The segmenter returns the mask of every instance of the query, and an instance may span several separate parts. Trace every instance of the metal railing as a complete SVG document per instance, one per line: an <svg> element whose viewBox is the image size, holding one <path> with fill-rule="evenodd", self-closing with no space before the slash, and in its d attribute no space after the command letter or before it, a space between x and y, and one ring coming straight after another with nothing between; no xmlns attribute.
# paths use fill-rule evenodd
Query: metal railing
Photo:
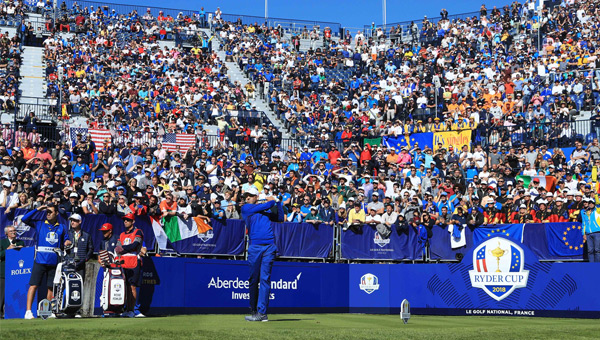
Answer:
<svg viewBox="0 0 600 340"><path fill-rule="evenodd" d="M194 14L198 11L191 10L177 9L161 7L156 7L140 5L121 4L109 2L103 2L89 1L85 0L81 1L66 0L65 2L69 11L73 9L76 3L81 11L82 10L87 7L89 10L92 6L95 9L100 8L104 11L105 15L111 15L113 8L117 14L128 14L135 10L140 18L150 10L150 12L154 18L158 17L161 10L165 16L169 15L175 18L181 13L185 16L194 17ZM58 8L60 11L60 4Z"/></svg>
<svg viewBox="0 0 600 340"><path fill-rule="evenodd" d="M155 19L162 10L164 16L170 15L175 19L180 12L182 15L197 18L198 10L193 10L166 8L137 5L120 4L108 2L87 1L87 0L80 1L66 0L67 9L70 11L76 3L82 11L86 7L89 9L92 5L94 9L101 8L106 14L110 14L114 8L116 14L128 14L135 10L140 18L149 10ZM322 29L327 26L331 28L334 32L339 32L341 25L340 23L313 20L309 20L282 18L266 18L259 16L245 15L224 13L220 15L224 21L234 22L238 21L245 25L257 23L258 25L265 23L270 27L276 27L280 24L284 30L294 31L298 29L303 29L305 25L309 30L316 25ZM205 14L204 23L209 17L214 17L215 13L206 11Z"/></svg>
<svg viewBox="0 0 600 340"><path fill-rule="evenodd" d="M15 111L16 117L18 119L22 119L28 116L32 111L38 119L51 120L49 121L56 120L59 114L59 110L58 106L54 106L47 104L21 103L19 103Z"/></svg>
<svg viewBox="0 0 600 340"><path fill-rule="evenodd" d="M410 27L413 22L418 25L418 32L416 33L416 37L419 37L423 24L425 18L421 19L398 22L382 24L376 24L375 26L369 25L364 25L364 32L366 36L372 36L377 28L382 28L385 35L389 37L390 33L390 29L399 25L402 27L402 32L403 36L411 36L411 31ZM478 11L476 12L471 12L449 15L447 19L453 22L457 20L461 20L474 17L479 17L480 12ZM435 25L443 18L441 17L437 17L427 18L427 21Z"/></svg>
<svg viewBox="0 0 600 340"><path fill-rule="evenodd" d="M46 123L26 124L22 119L14 123L6 124L2 127L2 133L3 139L6 144L7 148L12 147L23 147L27 141L31 141L35 145L41 145L50 148L54 147L57 142L62 141L62 129L53 123ZM12 133L4 133L8 129Z"/></svg>

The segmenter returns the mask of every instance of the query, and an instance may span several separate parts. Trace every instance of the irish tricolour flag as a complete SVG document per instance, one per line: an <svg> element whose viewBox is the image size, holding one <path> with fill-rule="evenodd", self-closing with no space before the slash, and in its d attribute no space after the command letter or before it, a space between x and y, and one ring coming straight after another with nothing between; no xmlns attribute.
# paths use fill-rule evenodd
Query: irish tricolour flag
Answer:
<svg viewBox="0 0 600 340"><path fill-rule="evenodd" d="M170 216L162 219L162 227L158 222L158 220L154 219L152 220L152 224L157 241L160 249L167 249L167 239L172 243L205 233L213 228L202 217L192 217L185 220L177 216Z"/></svg>
<svg viewBox="0 0 600 340"><path fill-rule="evenodd" d="M545 188L547 191L554 192L556 187L557 181L557 179L553 176L522 176L520 175L516 177L517 182L520 179L524 181L524 186L525 188L529 188L531 183L535 180L533 179L538 179L541 187Z"/></svg>

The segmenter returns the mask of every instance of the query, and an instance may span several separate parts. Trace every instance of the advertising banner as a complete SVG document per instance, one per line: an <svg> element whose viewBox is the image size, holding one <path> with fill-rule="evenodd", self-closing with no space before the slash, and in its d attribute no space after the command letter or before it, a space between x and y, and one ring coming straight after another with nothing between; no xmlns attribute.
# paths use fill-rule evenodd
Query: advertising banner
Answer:
<svg viewBox="0 0 600 340"><path fill-rule="evenodd" d="M34 247L28 247L18 250L14 249L6 250L5 255L5 319L19 318L23 318L26 310L27 295L31 273L33 267L34 251ZM35 300L32 307L32 313L37 316L37 300ZM48 291L45 287L40 287L39 291L46 293Z"/></svg>
<svg viewBox="0 0 600 340"><path fill-rule="evenodd" d="M246 261L169 258L145 258L143 265L143 280L140 292L140 309L143 313L151 315L166 314L211 313L245 313L249 311L249 292L248 288L249 268ZM347 312L348 304L348 291L346 282L348 275L348 264L303 263L275 262L272 272L269 311L282 313L319 311L326 312ZM100 315L99 293L97 292L96 313ZM97 289L101 287L102 276L98 275Z"/></svg>
<svg viewBox="0 0 600 340"><path fill-rule="evenodd" d="M540 262L535 254L525 245L509 237L501 235L489 238L467 251L461 263L426 265L412 265L390 266L390 283L380 281L381 286L393 283L394 287L390 293L391 313L399 312L401 301L406 298L410 301L412 314L465 315L543 316L562 317L600 317L600 297L593 282L600 280L600 263L558 263Z"/></svg>

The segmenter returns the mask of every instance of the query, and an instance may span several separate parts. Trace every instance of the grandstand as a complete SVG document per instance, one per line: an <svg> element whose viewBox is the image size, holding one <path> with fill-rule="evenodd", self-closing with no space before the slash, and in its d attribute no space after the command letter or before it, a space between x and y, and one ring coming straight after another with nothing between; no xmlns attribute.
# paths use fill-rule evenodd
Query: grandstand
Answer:
<svg viewBox="0 0 600 340"><path fill-rule="evenodd" d="M595 208L599 189L597 171L600 161L600 83L597 0L548 2L542 10L531 0L498 8L474 8L472 13L450 14L443 10L438 17L381 25L368 25L356 32L336 23L250 16L84 1L26 4L11 0L0 9L0 51L2 141L0 151L4 190L0 197L0 222L7 224L21 213L53 201L60 206L61 219L78 212L98 239L96 224L109 219L118 225L122 215L139 211L136 223L149 236L146 244L152 255L236 259L245 257L246 227L240 216L243 192L256 187L262 200L272 196L282 203L285 216L275 232L281 240L305 242L280 249L280 259L337 263L404 263L441 262L460 263L488 230L509 230L542 261L597 262L600 258L580 232L586 211ZM160 203L173 193L181 221L201 215L211 218L214 234L195 234L188 239L163 239ZM390 250L370 249L364 240ZM33 229L22 232L33 244ZM566 234L579 227L577 235Z"/></svg>

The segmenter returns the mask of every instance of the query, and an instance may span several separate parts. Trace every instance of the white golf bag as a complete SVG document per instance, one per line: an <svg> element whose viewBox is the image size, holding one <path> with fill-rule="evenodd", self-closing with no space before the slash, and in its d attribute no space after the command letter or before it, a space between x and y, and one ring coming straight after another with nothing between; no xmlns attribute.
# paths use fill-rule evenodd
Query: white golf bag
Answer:
<svg viewBox="0 0 600 340"><path fill-rule="evenodd" d="M126 307L127 299L127 284L124 272L120 262L114 260L114 255L106 253L107 255L100 254L100 259L108 258L108 261L102 261L105 266L102 287L102 293L100 299L101 306L105 312L114 313L122 313Z"/></svg>
<svg viewBox="0 0 600 340"><path fill-rule="evenodd" d="M58 264L53 282L53 291L54 297L51 302L52 311L57 314L61 313L71 316L75 315L82 306L83 294L83 281L81 276L77 273L74 259L65 256L65 252L59 249L54 251L59 255L61 260Z"/></svg>

